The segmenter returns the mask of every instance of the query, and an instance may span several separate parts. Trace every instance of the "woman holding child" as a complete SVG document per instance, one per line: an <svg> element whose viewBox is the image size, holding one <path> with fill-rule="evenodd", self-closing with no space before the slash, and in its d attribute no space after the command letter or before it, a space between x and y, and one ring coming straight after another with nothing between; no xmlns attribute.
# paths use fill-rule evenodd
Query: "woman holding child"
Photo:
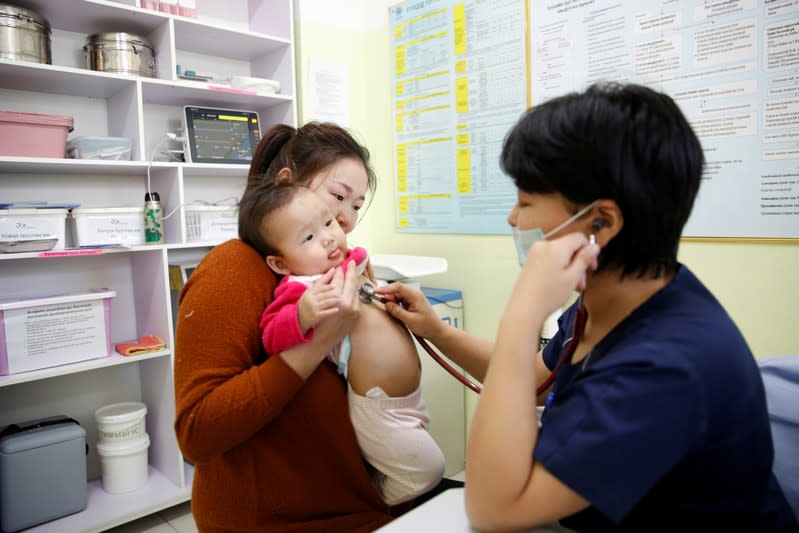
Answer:
<svg viewBox="0 0 799 533"><path fill-rule="evenodd" d="M195 466L191 509L201 532L244 531L250 532L373 531L391 520L397 509L386 504L374 486L349 419L347 385L334 364L325 361L327 354L358 327L359 321L375 320L372 316L361 318L357 291L358 281L355 269L329 269L318 283L332 285L338 296L337 312L317 323L312 339L277 354L265 354L258 320L272 300L278 280L256 248L240 240L231 240L212 249L198 266L182 292L176 334L175 382L177 401L176 433L182 452ZM353 229L366 196L375 189L375 176L369 165L369 153L344 130L332 124L309 123L298 129L280 124L267 131L255 154L242 202L265 183L283 180L306 186L320 198L345 234ZM376 308L371 313L389 316Z"/></svg>

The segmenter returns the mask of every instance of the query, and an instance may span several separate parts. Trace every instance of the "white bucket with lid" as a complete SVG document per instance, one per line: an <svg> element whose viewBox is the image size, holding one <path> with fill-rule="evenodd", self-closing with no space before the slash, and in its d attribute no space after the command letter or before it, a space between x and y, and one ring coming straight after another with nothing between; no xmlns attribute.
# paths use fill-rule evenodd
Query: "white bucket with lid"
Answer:
<svg viewBox="0 0 799 533"><path fill-rule="evenodd" d="M125 442L146 436L145 419L147 411L146 405L141 402L122 402L104 406L95 411L95 416L98 432L98 443L108 444Z"/></svg>
<svg viewBox="0 0 799 533"><path fill-rule="evenodd" d="M130 492L139 489L147 483L148 475L148 456L147 451L150 444L150 438L146 433L141 437L122 442L115 443L97 444L97 451L100 459L103 489L107 492L113 494Z"/></svg>

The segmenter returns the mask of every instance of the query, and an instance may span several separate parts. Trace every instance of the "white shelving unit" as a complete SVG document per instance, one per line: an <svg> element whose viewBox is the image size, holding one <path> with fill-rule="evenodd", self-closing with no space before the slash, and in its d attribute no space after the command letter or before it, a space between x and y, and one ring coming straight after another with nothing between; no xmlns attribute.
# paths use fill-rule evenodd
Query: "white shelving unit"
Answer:
<svg viewBox="0 0 799 533"><path fill-rule="evenodd" d="M71 136L122 136L133 138L132 161L100 161L0 156L0 199L4 202L33 200L80 203L84 207L143 205L148 165L151 177L151 190L159 192L164 213L176 212L165 221L165 244L61 254L0 254L0 295L21 295L105 287L118 292L111 305L111 331L114 344L154 333L168 343L164 351L129 358L117 356L0 377L0 425L62 413L78 420L87 431L88 445L89 504L85 511L32 528L28 531L101 531L189 499L194 468L181 457L174 433L173 339L168 264L200 259L217 242L187 243L184 204L195 201L213 202L242 195L248 166L151 162L152 153L168 132L179 128L184 104L253 110L259 113L262 131L277 122L297 124L292 0L200 0L197 20L141 9L138 0L9 0L45 16L52 26L52 65L0 60L0 109L73 116L75 128ZM139 400L148 405L147 431L150 436L148 485L132 493L112 496L101 488L94 410L109 403ZM155 48L156 78L143 78L86 70L82 48L88 34L115 31L134 33L150 38ZM211 90L177 78L176 65L226 76L241 75L277 79L281 85L281 93L268 96L243 95Z"/></svg>

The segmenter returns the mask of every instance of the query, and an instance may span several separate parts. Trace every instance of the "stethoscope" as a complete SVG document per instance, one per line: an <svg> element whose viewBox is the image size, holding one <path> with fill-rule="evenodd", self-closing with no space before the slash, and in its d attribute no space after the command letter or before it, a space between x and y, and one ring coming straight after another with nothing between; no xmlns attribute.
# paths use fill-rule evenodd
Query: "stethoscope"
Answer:
<svg viewBox="0 0 799 533"><path fill-rule="evenodd" d="M563 363L572 357L583 335L588 315L587 311L583 305L581 296L572 330L572 334L566 341L567 345L549 376L536 390L536 396L540 395L552 385ZM462 374L438 354L425 339L411 332L417 341L434 360L451 375L464 385L475 393L480 394L482 388ZM370 304L375 300L385 304L390 300L376 294L373 285L365 281L359 288L359 300L365 304Z"/></svg>

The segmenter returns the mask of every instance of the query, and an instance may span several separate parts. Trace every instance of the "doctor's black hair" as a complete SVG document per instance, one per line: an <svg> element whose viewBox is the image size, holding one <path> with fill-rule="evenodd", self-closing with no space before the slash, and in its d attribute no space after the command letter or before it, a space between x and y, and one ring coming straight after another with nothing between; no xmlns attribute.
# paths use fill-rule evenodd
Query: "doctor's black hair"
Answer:
<svg viewBox="0 0 799 533"><path fill-rule="evenodd" d="M577 209L597 199L612 199L618 204L624 218L623 228L601 251L599 268L610 266L622 268L622 276L670 273L676 270L679 239L690 214L699 188L704 162L701 144L682 112L669 96L640 85L608 82L594 84L583 92L569 94L549 100L527 111L505 138L501 156L501 166L520 190L529 193L559 193Z"/></svg>

